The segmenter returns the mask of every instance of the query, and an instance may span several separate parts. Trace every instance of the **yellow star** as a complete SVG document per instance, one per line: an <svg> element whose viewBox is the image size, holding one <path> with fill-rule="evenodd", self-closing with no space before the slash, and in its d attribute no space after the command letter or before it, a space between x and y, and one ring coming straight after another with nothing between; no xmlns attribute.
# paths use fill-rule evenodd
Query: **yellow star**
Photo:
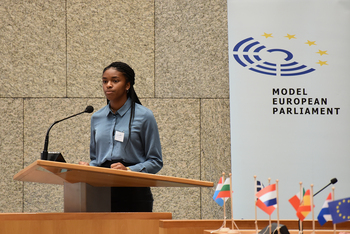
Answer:
<svg viewBox="0 0 350 234"><path fill-rule="evenodd" d="M286 37L290 40L291 39L297 39L295 37L295 33L294 35L286 34L288 35L284 37Z"/></svg>
<svg viewBox="0 0 350 234"><path fill-rule="evenodd" d="M309 46L313 45L317 45L315 43L315 41L309 41L309 40L304 44L308 44Z"/></svg>
<svg viewBox="0 0 350 234"><path fill-rule="evenodd" d="M327 52L327 50L325 51L318 50L320 51L316 52L317 54L318 52L321 56L324 55L328 55Z"/></svg>
<svg viewBox="0 0 350 234"><path fill-rule="evenodd" d="M316 63L321 65L321 66L325 65L329 65L327 63L327 61L323 61L319 60L320 61Z"/></svg>
<svg viewBox="0 0 350 234"><path fill-rule="evenodd" d="M270 34L264 33L265 34L261 35L266 37L264 38L273 37L271 32Z"/></svg>

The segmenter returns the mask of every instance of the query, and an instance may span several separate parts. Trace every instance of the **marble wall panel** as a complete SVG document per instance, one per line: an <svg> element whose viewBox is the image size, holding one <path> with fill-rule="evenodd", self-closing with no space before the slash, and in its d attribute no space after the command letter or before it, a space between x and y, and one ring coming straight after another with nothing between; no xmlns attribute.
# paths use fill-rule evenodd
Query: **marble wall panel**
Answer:
<svg viewBox="0 0 350 234"><path fill-rule="evenodd" d="M85 110L86 106L91 105L97 110L105 105L105 99L100 98L92 99L47 98L43 99L26 99L24 103L24 167L40 158L40 154L44 147L45 137L48 129L55 121L60 120ZM48 152L61 152L67 163L77 163L80 161L89 161L90 120L92 114L85 113L75 117L65 120L54 125L49 134L49 139ZM61 212L63 209L63 190L62 186L24 182L24 212Z"/></svg>
<svg viewBox="0 0 350 234"><path fill-rule="evenodd" d="M163 151L164 167L158 174L211 181L216 184L222 172L230 172L229 90L227 40L227 22L226 1L142 0L125 1L99 0L17 1L3 0L0 5L0 148L1 161L0 168L1 184L4 189L0 193L0 212L61 212L63 208L63 195L62 186L12 181L13 175L40 157L47 130L53 122L84 110L87 105L93 105L96 111L106 104L101 85L101 70L112 61L124 61L134 68L136 75L135 89L144 105L153 111L158 123ZM154 212L172 212L175 219L222 218L222 210L212 199L214 188L152 188L155 200ZM89 161L90 114L84 114L54 125L50 133L49 151L60 151L68 162Z"/></svg>
<svg viewBox="0 0 350 234"><path fill-rule="evenodd" d="M135 89L140 97L154 97L154 2L150 0L136 0L132 1L110 0L98 1L94 0L80 1L74 0L67 1L67 21L68 75L67 79L68 87L68 97L103 97L101 86L102 69L115 61L120 61L128 63L135 71L136 77Z"/></svg>
<svg viewBox="0 0 350 234"><path fill-rule="evenodd" d="M0 97L64 97L66 94L66 61L65 4L64 0L53 1L53 0L22 1L2 0L0 6Z"/></svg>
<svg viewBox="0 0 350 234"><path fill-rule="evenodd" d="M148 99L146 100L141 100L145 106L152 110L157 121L161 139L164 167L158 174L177 177L195 179L200 179L201 174L200 155L200 105L198 99ZM152 188L155 200L154 207L154 212L173 212L173 219L195 219L200 218L200 188Z"/></svg>
<svg viewBox="0 0 350 234"><path fill-rule="evenodd" d="M13 176L22 169L23 163L23 99L4 98L0 98L0 189L0 212L22 212L23 183L18 181L13 181Z"/></svg>
<svg viewBox="0 0 350 234"><path fill-rule="evenodd" d="M202 199L201 197L202 205L201 210L203 219L223 219L223 208L216 204L212 198L216 186L223 172L225 172L227 177L231 171L230 122L230 112L229 99L202 99L201 102L201 176L202 180L211 181L216 185L212 189L202 188ZM231 211L230 202L226 205L227 217L230 217Z"/></svg>
<svg viewBox="0 0 350 234"><path fill-rule="evenodd" d="M211 1L193 0L195 1L177 0L155 0L155 67L156 81L155 85L156 97L189 98L228 98L229 93L228 64L227 21L227 6L226 1L217 0Z"/></svg>

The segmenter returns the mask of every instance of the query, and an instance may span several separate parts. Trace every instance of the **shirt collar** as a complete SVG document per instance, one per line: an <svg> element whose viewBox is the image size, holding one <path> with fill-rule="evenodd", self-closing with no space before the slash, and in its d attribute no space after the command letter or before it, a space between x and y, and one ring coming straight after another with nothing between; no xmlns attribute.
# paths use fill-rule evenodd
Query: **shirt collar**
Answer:
<svg viewBox="0 0 350 234"><path fill-rule="evenodd" d="M131 105L132 102L130 98L128 98L126 102L124 104L116 113L117 114L121 115L119 116L124 116L126 112L130 109ZM113 113L110 108L108 104L107 107L107 111L106 115L113 114Z"/></svg>

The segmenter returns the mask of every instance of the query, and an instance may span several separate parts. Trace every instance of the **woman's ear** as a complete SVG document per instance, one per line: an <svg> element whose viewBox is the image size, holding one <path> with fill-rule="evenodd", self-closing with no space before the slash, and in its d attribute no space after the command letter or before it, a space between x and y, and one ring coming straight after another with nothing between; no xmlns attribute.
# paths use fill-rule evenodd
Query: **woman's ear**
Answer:
<svg viewBox="0 0 350 234"><path fill-rule="evenodd" d="M129 81L126 85L126 90L127 92L130 88L131 86Z"/></svg>

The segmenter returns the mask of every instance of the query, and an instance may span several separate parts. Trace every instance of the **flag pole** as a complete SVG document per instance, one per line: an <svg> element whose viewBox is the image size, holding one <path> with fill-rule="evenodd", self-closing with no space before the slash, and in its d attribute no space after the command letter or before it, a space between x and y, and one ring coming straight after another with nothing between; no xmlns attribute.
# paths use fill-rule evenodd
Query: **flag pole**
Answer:
<svg viewBox="0 0 350 234"><path fill-rule="evenodd" d="M335 199L335 195L334 197L335 192L334 194L335 190L335 187L332 187L332 199L334 202ZM334 234L336 234L336 224L333 224L333 230Z"/></svg>
<svg viewBox="0 0 350 234"><path fill-rule="evenodd" d="M223 203L224 215L224 228L226 228L226 210L225 205L226 207L226 201L225 200L227 199L223 198L224 204ZM225 180L225 172L223 172L222 174L223 180L223 184Z"/></svg>
<svg viewBox="0 0 350 234"><path fill-rule="evenodd" d="M300 199L299 207L301 204L303 199L303 195L302 182L299 182L300 186L300 192L299 196L300 198L299 201ZM303 224L301 220L299 218L299 234L302 234L303 232Z"/></svg>
<svg viewBox="0 0 350 234"><path fill-rule="evenodd" d="M257 217L257 208L256 201L256 197L254 194L254 199L255 211L255 224L256 234L258 234L258 230ZM257 191L257 182L256 177L258 176L254 175L255 187L254 193L255 195Z"/></svg>
<svg viewBox="0 0 350 234"><path fill-rule="evenodd" d="M271 221L271 215L269 215L269 233L271 234L271 230L272 226ZM268 183L270 186L270 182L271 178L268 178Z"/></svg>
<svg viewBox="0 0 350 234"><path fill-rule="evenodd" d="M234 230L234 226L233 211L233 203L232 194L233 196L232 187L232 175L233 174L229 173L230 181L230 196L231 200L230 198L231 202L231 229Z"/></svg>
<svg viewBox="0 0 350 234"><path fill-rule="evenodd" d="M279 180L277 178L276 183L276 190L277 206L277 226L278 234L280 234L280 230L278 229L280 229L279 220L279 193L278 184Z"/></svg>
<svg viewBox="0 0 350 234"><path fill-rule="evenodd" d="M314 211L313 200L313 196L311 196L311 206L312 216L312 220L313 234L315 234L315 226ZM311 187L310 194L313 194L313 184L311 184Z"/></svg>
<svg viewBox="0 0 350 234"><path fill-rule="evenodd" d="M233 194L232 179L232 175L231 173L229 174L230 178L230 190L231 206L231 215L232 229L228 231L228 233L232 234L236 234L240 233L237 231L239 230L234 230L234 226L236 226L237 228L238 229L237 225L235 224L233 216Z"/></svg>

